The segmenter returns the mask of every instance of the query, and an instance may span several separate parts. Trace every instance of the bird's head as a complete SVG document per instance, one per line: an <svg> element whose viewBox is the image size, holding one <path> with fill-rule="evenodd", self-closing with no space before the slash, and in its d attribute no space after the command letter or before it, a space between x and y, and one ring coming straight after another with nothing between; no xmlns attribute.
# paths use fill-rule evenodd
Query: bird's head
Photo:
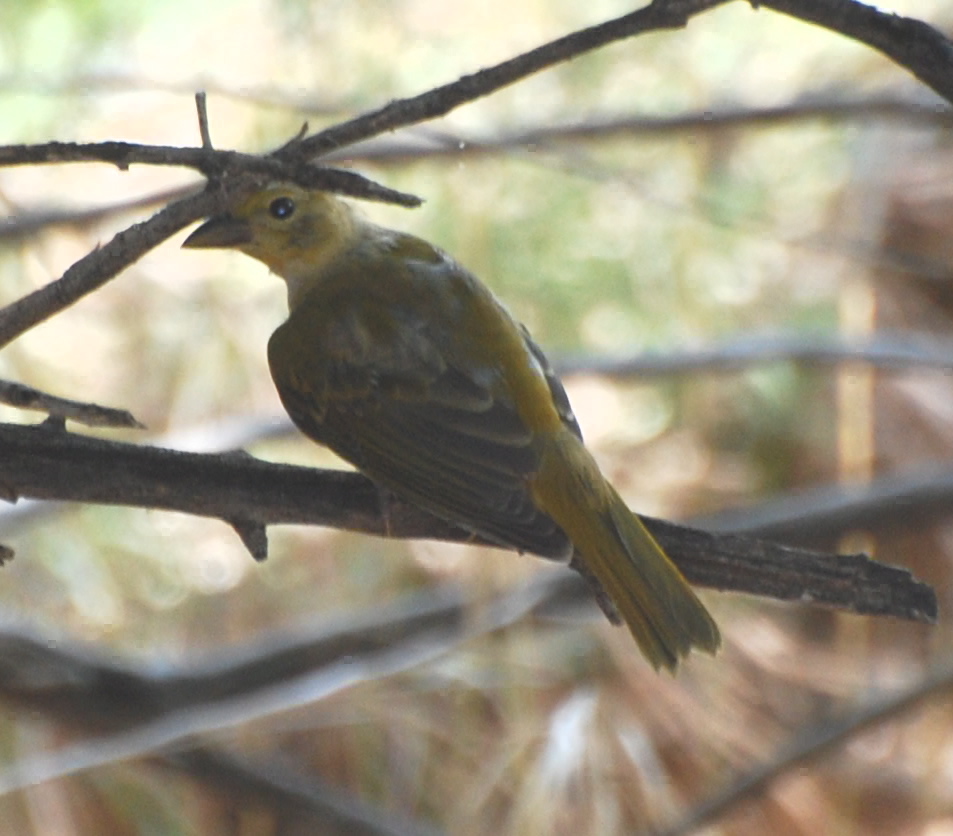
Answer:
<svg viewBox="0 0 953 836"><path fill-rule="evenodd" d="M182 245L188 248L225 248L236 249L261 261L291 285L315 274L354 238L359 222L354 212L347 204L328 193L307 190L292 184L278 183L259 190L225 213L211 218L193 232Z"/></svg>

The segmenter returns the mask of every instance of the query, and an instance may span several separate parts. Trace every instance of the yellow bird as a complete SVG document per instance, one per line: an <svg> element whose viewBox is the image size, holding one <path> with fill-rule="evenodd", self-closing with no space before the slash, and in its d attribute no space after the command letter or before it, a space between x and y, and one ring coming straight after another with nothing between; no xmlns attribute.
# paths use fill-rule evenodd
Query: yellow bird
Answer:
<svg viewBox="0 0 953 836"><path fill-rule="evenodd" d="M420 238L374 225L338 197L279 182L257 192L227 213L206 221L183 244L192 248L232 247L263 262L287 283L290 316L268 341L269 366L282 402L296 425L309 437L331 449L395 495L500 546L568 560L608 595L652 666L672 669L693 646L713 654L721 643L717 626L673 563L604 477L585 446L564 390L538 346L485 285L445 253Z"/></svg>

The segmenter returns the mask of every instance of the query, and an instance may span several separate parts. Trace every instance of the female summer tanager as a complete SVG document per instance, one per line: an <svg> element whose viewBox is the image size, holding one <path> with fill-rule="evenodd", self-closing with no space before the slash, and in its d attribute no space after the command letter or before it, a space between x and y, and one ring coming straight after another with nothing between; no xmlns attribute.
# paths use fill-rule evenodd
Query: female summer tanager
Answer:
<svg viewBox="0 0 953 836"><path fill-rule="evenodd" d="M348 204L329 194L277 183L250 196L226 214L208 220L185 241L187 248L233 247L261 261L287 282L290 316L268 341L268 360L280 398L295 424L309 437L329 447L393 494L499 545L572 562L609 595L649 662L672 669L693 646L713 653L721 642L716 624L671 561L601 473L584 445L565 392L536 343L486 287L445 253L419 238L373 225Z"/></svg>

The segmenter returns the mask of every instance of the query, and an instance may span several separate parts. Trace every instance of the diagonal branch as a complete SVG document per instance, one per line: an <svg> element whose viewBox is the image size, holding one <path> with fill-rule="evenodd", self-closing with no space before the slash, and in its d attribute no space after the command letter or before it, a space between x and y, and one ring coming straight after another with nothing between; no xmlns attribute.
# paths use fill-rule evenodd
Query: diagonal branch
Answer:
<svg viewBox="0 0 953 836"><path fill-rule="evenodd" d="M802 732L771 761L755 768L706 801L694 807L685 818L663 831L664 836L689 836L721 818L740 802L762 794L778 779L805 768L831 752L836 750L857 735L878 727L902 714L945 695L953 688L953 668L940 668L933 674L894 694L875 701L848 714L841 720L826 723L813 729Z"/></svg>
<svg viewBox="0 0 953 836"><path fill-rule="evenodd" d="M684 27L692 16L724 3L728 0L655 0L649 6L615 19L575 32L493 66L462 77L457 80L413 97L393 101L381 108L332 127L280 150L277 154L313 157L375 135L442 116L459 106L486 96L538 72L613 42L649 32Z"/></svg>
<svg viewBox="0 0 953 836"><path fill-rule="evenodd" d="M260 171L258 165L250 165L248 170L215 180L215 186L172 203L146 221L135 224L119 233L103 247L94 250L75 263L58 279L0 310L0 348L26 331L102 286L153 248L192 222L220 211L228 200L242 191L260 186L264 172L308 186L350 193L361 191L365 197L384 199L409 205L419 205L419 198L379 186L355 173L301 164L285 164L278 161L250 157L267 165ZM46 162L57 161L59 142L46 145ZM93 154L91 158L104 159L111 156L111 151L100 156ZM0 147L0 161L11 147ZM217 152L201 149L201 154L214 156ZM148 146L130 146L139 150L150 150ZM126 145L122 143L106 143L101 145Z"/></svg>
<svg viewBox="0 0 953 836"><path fill-rule="evenodd" d="M509 60L408 99L397 101L304 139L295 139L271 155L257 156L204 148L179 149L110 142L84 146L72 143L0 147L0 166L98 159L126 168L133 163L192 166L216 181L226 173L288 178L305 185L412 205L419 200L370 183L356 174L301 165L300 161L381 133L443 115L461 104L475 100L541 70L611 42L646 32L682 27L693 16L728 0L655 0L649 6L616 19L578 31ZM196 219L222 208L222 195L214 190L174 203L148 221L121 232L103 248L78 262L59 280L0 311L0 346L102 285L152 247ZM953 102L953 44L924 22L887 14L849 0L772 0L765 5L837 31L880 49L946 98Z"/></svg>
<svg viewBox="0 0 953 836"><path fill-rule="evenodd" d="M278 155L295 155L315 157L382 133L445 115L460 105L474 101L547 68L613 42L650 32L684 27L693 16L723 4L727 0L655 0L650 5L621 17L564 36L513 58L410 98L400 99L279 150ZM752 5L772 8L839 33L878 49L953 104L953 44L938 31L924 22L882 12L853 0L766 0Z"/></svg>
<svg viewBox="0 0 953 836"><path fill-rule="evenodd" d="M217 205L218 198L213 192L201 192L167 206L147 221L135 224L119 233L103 247L94 250L74 264L57 280L16 301L0 311L0 348L21 334L103 285L159 243L195 221L209 214Z"/></svg>
<svg viewBox="0 0 953 836"><path fill-rule="evenodd" d="M821 26L876 49L907 70L949 102L953 102L953 43L939 31L923 21L882 11L854 0L757 0L757 4Z"/></svg>
<svg viewBox="0 0 953 836"><path fill-rule="evenodd" d="M51 649L38 637L0 631L0 696L93 732L93 736L49 753L35 753L0 770L0 794L129 759L159 754L173 746L181 747L198 736L222 732L324 699L360 682L375 681L436 660L465 641L508 627L560 596L565 579L551 575L497 597L474 611L459 590L438 590L427 596L407 595L398 602L296 637L278 637L249 653L228 656L191 668L161 675L74 652Z"/></svg>

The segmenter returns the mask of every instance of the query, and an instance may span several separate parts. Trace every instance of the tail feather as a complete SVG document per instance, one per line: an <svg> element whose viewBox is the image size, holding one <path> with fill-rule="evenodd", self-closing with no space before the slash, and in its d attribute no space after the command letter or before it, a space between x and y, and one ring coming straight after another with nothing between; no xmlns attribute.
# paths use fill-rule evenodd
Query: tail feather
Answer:
<svg viewBox="0 0 953 836"><path fill-rule="evenodd" d="M655 666L674 670L679 660L694 647L714 654L720 643L719 631L713 619L683 577L636 515L630 511L616 491L605 481L592 457L576 437L567 432L545 440L539 469L532 482L533 499L561 526L574 544L577 557L601 585L615 605L646 658Z"/></svg>
<svg viewBox="0 0 953 836"><path fill-rule="evenodd" d="M720 634L714 621L703 604L642 522L627 506L612 486L606 484L610 497L608 520L618 545L622 547L628 560L623 563L614 562L610 554L604 561L611 567L619 567L615 573L618 583L611 585L610 594L630 628L640 617L635 613L644 613L643 619L657 638L657 644L665 649L661 663L670 668L693 647L714 654L720 646Z"/></svg>

